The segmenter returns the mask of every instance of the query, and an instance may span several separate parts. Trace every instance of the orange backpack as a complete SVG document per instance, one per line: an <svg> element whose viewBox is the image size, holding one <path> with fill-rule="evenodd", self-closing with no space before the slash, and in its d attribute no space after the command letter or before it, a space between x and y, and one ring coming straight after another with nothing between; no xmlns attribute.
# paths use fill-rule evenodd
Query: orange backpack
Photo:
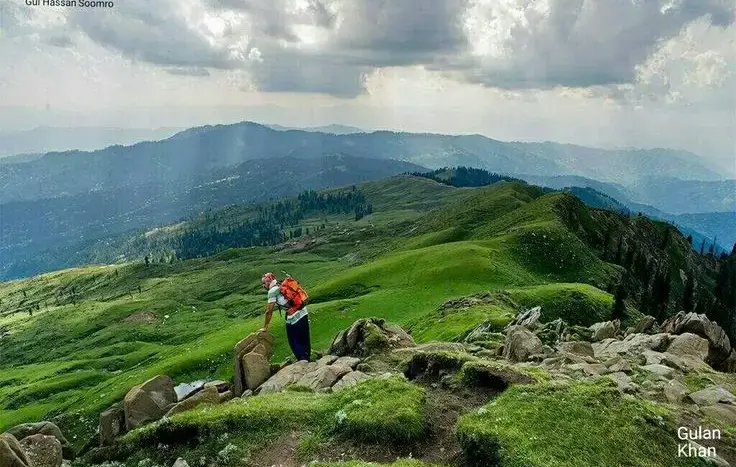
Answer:
<svg viewBox="0 0 736 467"><path fill-rule="evenodd" d="M301 287L297 280L288 275L280 284L279 286L281 294L287 299L294 311L297 311L305 306L309 299L307 292Z"/></svg>

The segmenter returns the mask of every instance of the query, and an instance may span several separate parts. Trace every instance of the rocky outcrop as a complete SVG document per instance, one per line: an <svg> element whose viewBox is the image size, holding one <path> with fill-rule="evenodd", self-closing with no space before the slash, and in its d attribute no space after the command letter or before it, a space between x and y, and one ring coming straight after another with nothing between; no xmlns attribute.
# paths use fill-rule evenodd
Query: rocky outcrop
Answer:
<svg viewBox="0 0 736 467"><path fill-rule="evenodd" d="M591 325L589 328L592 333L592 340L596 342L615 337L619 332L620 326L620 322L617 320L613 321L601 322Z"/></svg>
<svg viewBox="0 0 736 467"><path fill-rule="evenodd" d="M27 455L33 467L60 467L62 463L62 446L58 439L54 436L41 434L35 434L22 439L20 443Z"/></svg>
<svg viewBox="0 0 736 467"><path fill-rule="evenodd" d="M561 343L559 347L561 352L570 353L576 355L583 356L594 357L594 351L591 343L584 341L570 341Z"/></svg>
<svg viewBox="0 0 736 467"><path fill-rule="evenodd" d="M265 381L264 376L270 376L270 369L268 362L273 353L274 337L266 332L257 332L249 335L237 343L233 351L233 361L234 371L232 391L235 397L240 397L246 389L254 390ZM245 356L252 353L252 355L244 360Z"/></svg>
<svg viewBox="0 0 736 467"><path fill-rule="evenodd" d="M538 337L525 327L521 326L513 326L508 329L504 345L503 356L513 362L520 362L527 361L532 355L539 355L543 353L543 345L541 341Z"/></svg>
<svg viewBox="0 0 736 467"><path fill-rule="evenodd" d="M708 340L709 346L706 362L716 369L720 370L723 368L733 366L726 363L731 355L732 348L728 337L722 328L716 323L710 320L703 314L697 314L693 312L687 313L681 311L664 322L661 327L662 332L673 334L679 334L690 333L699 336Z"/></svg>
<svg viewBox="0 0 736 467"><path fill-rule="evenodd" d="M736 404L736 397L724 388L720 386L712 386L688 395L690 399L699 406L710 406L719 403Z"/></svg>
<svg viewBox="0 0 736 467"><path fill-rule="evenodd" d="M361 362L359 358L346 356L326 355L315 362L299 361L284 367L260 386L256 392L262 394L282 391L290 386L298 386L310 389L316 392L326 392L340 390L353 385L370 376L360 371L354 371Z"/></svg>
<svg viewBox="0 0 736 467"><path fill-rule="evenodd" d="M371 318L357 320L350 328L340 331L333 340L328 353L332 355L345 356L364 357L379 352L399 348L414 347L415 344L411 336L398 326L386 322L382 319Z"/></svg>
<svg viewBox="0 0 736 467"><path fill-rule="evenodd" d="M633 328L633 333L650 333L653 329L656 324L655 318L649 315L644 315L639 321L637 325Z"/></svg>
<svg viewBox="0 0 736 467"><path fill-rule="evenodd" d="M15 437L18 441L22 441L24 438L38 434L41 434L55 437L59 442L62 448L62 457L65 459L74 459L74 450L72 445L64 436L59 428L53 423L47 421L43 421L38 423L31 423L18 425L8 430L7 432Z"/></svg>
<svg viewBox="0 0 736 467"><path fill-rule="evenodd" d="M369 379L370 376L360 371L353 371L348 373L341 378L332 386L332 391L335 392L339 391L348 387L350 387L365 379Z"/></svg>
<svg viewBox="0 0 736 467"><path fill-rule="evenodd" d="M117 403L101 413L99 423L99 431L100 445L103 446L112 445L117 437L118 437L126 432L126 428L124 407L124 403Z"/></svg>
<svg viewBox="0 0 736 467"><path fill-rule="evenodd" d="M541 307L535 307L528 310L523 311L516 315L516 317L507 325L506 330L508 330L515 326L521 326L526 328L530 330L534 330L538 327L541 316Z"/></svg>
<svg viewBox="0 0 736 467"><path fill-rule="evenodd" d="M126 425L126 429L130 430L140 425L158 420L166 414L172 404L177 403L177 397L174 388L174 382L169 376L159 375L131 389L126 395L124 399L124 409Z"/></svg>
<svg viewBox="0 0 736 467"><path fill-rule="evenodd" d="M167 417L192 409L202 404L216 404L220 403L220 397L216 387L214 386L206 386L203 390L180 402L173 406L166 414Z"/></svg>
<svg viewBox="0 0 736 467"><path fill-rule="evenodd" d="M679 356L690 356L704 361L707 358L709 350L709 342L705 339L694 334L689 333L685 333L675 337L667 349L668 353Z"/></svg>
<svg viewBox="0 0 736 467"><path fill-rule="evenodd" d="M657 334L653 335L641 334L629 334L623 340L611 339L606 339L600 342L592 344L596 358L603 359L607 359L619 355L637 356L646 350L654 350L661 351L667 348L670 342L671 338L668 334Z"/></svg>
<svg viewBox="0 0 736 467"><path fill-rule="evenodd" d="M5 467L34 467L18 440L11 433L0 434L0 466Z"/></svg>

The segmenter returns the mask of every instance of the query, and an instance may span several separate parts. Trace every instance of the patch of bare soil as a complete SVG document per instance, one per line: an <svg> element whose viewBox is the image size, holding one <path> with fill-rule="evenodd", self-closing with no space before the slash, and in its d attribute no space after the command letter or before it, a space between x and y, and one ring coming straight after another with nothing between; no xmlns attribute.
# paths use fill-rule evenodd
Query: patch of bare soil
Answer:
<svg viewBox="0 0 736 467"><path fill-rule="evenodd" d="M123 320L124 322L131 323L155 323L158 319L155 313L148 311L143 310L134 313Z"/></svg>

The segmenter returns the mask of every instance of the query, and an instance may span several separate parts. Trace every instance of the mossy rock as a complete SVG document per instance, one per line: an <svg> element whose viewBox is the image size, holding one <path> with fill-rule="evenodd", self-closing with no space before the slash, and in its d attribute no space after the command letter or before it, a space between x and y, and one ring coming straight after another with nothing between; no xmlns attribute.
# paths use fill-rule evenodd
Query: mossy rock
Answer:
<svg viewBox="0 0 736 467"><path fill-rule="evenodd" d="M443 376L456 374L466 362L478 360L477 358L465 352L441 351L433 351L431 352L419 352L414 354L405 365L404 374L408 379L413 380L436 381L442 379Z"/></svg>
<svg viewBox="0 0 736 467"><path fill-rule="evenodd" d="M508 364L500 362L482 361L468 361L463 364L461 370L462 379L463 383L469 386L484 387L500 391L504 391L512 384L528 384L536 382L537 378L532 374Z"/></svg>
<svg viewBox="0 0 736 467"><path fill-rule="evenodd" d="M594 382L559 384L545 383L526 386L512 386L492 402L459 420L457 431L467 465L475 466L497 465L535 467L587 467L591 465L602 467L636 466L649 467L669 466L678 467L708 465L701 459L677 457L678 443L674 421L668 411L660 406L620 394L613 382L603 379Z"/></svg>

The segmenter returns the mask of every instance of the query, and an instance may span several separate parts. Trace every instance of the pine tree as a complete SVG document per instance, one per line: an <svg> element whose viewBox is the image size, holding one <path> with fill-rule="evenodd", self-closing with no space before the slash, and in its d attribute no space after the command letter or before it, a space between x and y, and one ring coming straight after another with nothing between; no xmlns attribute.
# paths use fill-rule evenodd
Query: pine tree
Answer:
<svg viewBox="0 0 736 467"><path fill-rule="evenodd" d="M619 239L615 257L614 259L614 263L616 264L620 264L621 262L622 257L623 241L623 237L622 235Z"/></svg>
<svg viewBox="0 0 736 467"><path fill-rule="evenodd" d="M687 240L688 242L692 247L693 239L692 235L688 235Z"/></svg>
<svg viewBox="0 0 736 467"><path fill-rule="evenodd" d="M691 272L687 277L684 288L683 295L683 301L682 308L685 312L689 312L693 311L695 306L694 300L695 298L694 293L695 285L694 280L694 276Z"/></svg>
<svg viewBox="0 0 736 467"><path fill-rule="evenodd" d="M700 251L700 255L704 255L705 249L705 239L703 239L701 243Z"/></svg>
<svg viewBox="0 0 736 467"><path fill-rule="evenodd" d="M612 319L617 319L622 320L627 317L625 299L627 298L627 294L624 277L622 277L621 281L618 285L615 292L614 297L614 302L612 310Z"/></svg>

